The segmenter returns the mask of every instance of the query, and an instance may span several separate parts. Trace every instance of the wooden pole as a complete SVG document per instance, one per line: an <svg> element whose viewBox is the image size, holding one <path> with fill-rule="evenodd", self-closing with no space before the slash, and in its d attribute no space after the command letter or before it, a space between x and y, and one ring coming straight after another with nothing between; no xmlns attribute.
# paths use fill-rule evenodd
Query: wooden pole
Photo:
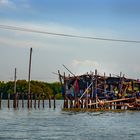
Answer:
<svg viewBox="0 0 140 140"><path fill-rule="evenodd" d="M42 105L44 109L44 94L43 92L42 101Z"/></svg>
<svg viewBox="0 0 140 140"><path fill-rule="evenodd" d="M91 94L91 102L94 102L95 98L94 93L95 95L94 90L94 83L93 85L94 81L94 72L91 71L91 81L92 85L91 89L92 87ZM92 109L94 106L91 106Z"/></svg>
<svg viewBox="0 0 140 140"><path fill-rule="evenodd" d="M119 88L119 93L122 94L122 86L123 78L121 76L122 76L122 72L120 72L120 82L119 85L120 83Z"/></svg>
<svg viewBox="0 0 140 140"><path fill-rule="evenodd" d="M32 48L30 48L30 54L29 63L29 67L28 80L28 85L29 83L28 88L28 98L27 107L30 108L30 86L31 72L31 67L32 53Z"/></svg>
<svg viewBox="0 0 140 140"><path fill-rule="evenodd" d="M63 88L64 92L64 108L67 108L67 106L66 103L67 105L66 100L66 92L65 94L66 90L66 84L65 75L65 71L64 73L64 90ZM75 95L75 94L74 93L74 95Z"/></svg>
<svg viewBox="0 0 140 140"><path fill-rule="evenodd" d="M17 73L17 69L15 67L14 76L14 89L13 102L13 108L16 108L16 83Z"/></svg>
<svg viewBox="0 0 140 140"><path fill-rule="evenodd" d="M95 104L97 101L97 97L98 99L97 94L97 69L95 69ZM97 108L97 104L94 105L96 105L95 108Z"/></svg>
<svg viewBox="0 0 140 140"><path fill-rule="evenodd" d="M88 91L87 89L86 97L86 108L88 108ZM88 81L87 83L87 87L88 89L89 84L88 86Z"/></svg>
<svg viewBox="0 0 140 140"><path fill-rule="evenodd" d="M29 98L30 95L28 93L27 98L27 107L29 110L30 100L30 96Z"/></svg>
<svg viewBox="0 0 140 140"><path fill-rule="evenodd" d="M54 110L56 107L56 96L55 98L56 95L54 93Z"/></svg>
<svg viewBox="0 0 140 140"><path fill-rule="evenodd" d="M8 108L10 108L10 94L8 92Z"/></svg>
<svg viewBox="0 0 140 140"><path fill-rule="evenodd" d="M14 81L14 93L16 93L16 83L17 73L17 69L15 68Z"/></svg>
<svg viewBox="0 0 140 140"><path fill-rule="evenodd" d="M51 99L49 95L49 108L51 108Z"/></svg>
<svg viewBox="0 0 140 140"><path fill-rule="evenodd" d="M30 97L30 108L32 108L32 100L33 94L31 92Z"/></svg>
<svg viewBox="0 0 140 140"><path fill-rule="evenodd" d="M120 72L120 76L119 87L118 99L122 97L122 72ZM116 109L121 109L121 106L116 106ZM121 102L116 102L116 104L121 104ZM121 95L121 96L120 97L120 95Z"/></svg>
<svg viewBox="0 0 140 140"><path fill-rule="evenodd" d="M34 107L36 110L36 94L35 92L34 103Z"/></svg>
<svg viewBox="0 0 140 140"><path fill-rule="evenodd" d="M38 108L40 108L40 95L39 93L38 104Z"/></svg>
<svg viewBox="0 0 140 140"><path fill-rule="evenodd" d="M18 96L16 92L15 96L14 107L15 108L17 108L17 96Z"/></svg>
<svg viewBox="0 0 140 140"><path fill-rule="evenodd" d="M106 74L104 72L104 91L106 94Z"/></svg>
<svg viewBox="0 0 140 140"><path fill-rule="evenodd" d="M17 104L16 105L18 109L19 105L19 93L18 92L16 98L17 96L16 102L17 100Z"/></svg>
<svg viewBox="0 0 140 140"><path fill-rule="evenodd" d="M58 69L58 73L61 86L62 93L64 102L63 103L63 108L65 108L65 72L63 78L64 84L63 86L62 77L59 70Z"/></svg>
<svg viewBox="0 0 140 140"><path fill-rule="evenodd" d="M14 93L13 96L13 108L15 108L15 103L16 93Z"/></svg>
<svg viewBox="0 0 140 140"><path fill-rule="evenodd" d="M24 108L24 93L22 93L22 108Z"/></svg>
<svg viewBox="0 0 140 140"><path fill-rule="evenodd" d="M0 93L0 108L1 110L2 98L2 93Z"/></svg>

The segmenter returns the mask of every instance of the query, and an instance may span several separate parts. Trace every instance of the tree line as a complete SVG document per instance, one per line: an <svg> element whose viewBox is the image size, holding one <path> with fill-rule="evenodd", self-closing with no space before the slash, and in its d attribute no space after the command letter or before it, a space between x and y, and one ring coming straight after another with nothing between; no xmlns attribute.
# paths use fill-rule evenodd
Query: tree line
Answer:
<svg viewBox="0 0 140 140"><path fill-rule="evenodd" d="M61 88L61 84L59 82L49 83L40 81L36 81L32 80L30 83L30 88L31 86L30 94L31 92L34 96L34 94L41 95L45 96L46 99L51 99L55 96L56 99L62 99ZM7 81L9 82L0 81L0 92L2 96L3 99L6 99L9 94L10 96L14 95L14 81ZM25 80L17 80L16 85L16 93L21 94L23 94L27 95L28 91L28 82Z"/></svg>

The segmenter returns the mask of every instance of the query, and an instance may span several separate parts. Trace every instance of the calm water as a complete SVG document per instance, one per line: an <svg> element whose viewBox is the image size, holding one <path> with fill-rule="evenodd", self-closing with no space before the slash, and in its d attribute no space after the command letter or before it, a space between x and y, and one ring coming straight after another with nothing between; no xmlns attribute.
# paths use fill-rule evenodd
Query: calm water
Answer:
<svg viewBox="0 0 140 140"><path fill-rule="evenodd" d="M127 140L140 140L140 112L128 111L123 112L119 113L111 112L100 112L88 113L90 112L82 113L65 112L61 110L62 101L57 101L57 106L56 110L45 107L45 109L36 109L29 110L20 108L19 110L13 110L12 108L8 110L5 106L5 102L3 100L3 107L0 111L0 140L56 140L111 140L120 140L118 139Z"/></svg>

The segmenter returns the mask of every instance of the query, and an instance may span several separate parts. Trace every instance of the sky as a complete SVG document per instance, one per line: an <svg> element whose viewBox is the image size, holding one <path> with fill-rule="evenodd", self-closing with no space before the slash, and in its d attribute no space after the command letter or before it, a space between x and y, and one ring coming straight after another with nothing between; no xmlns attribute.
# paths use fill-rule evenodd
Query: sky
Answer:
<svg viewBox="0 0 140 140"><path fill-rule="evenodd" d="M17 79L28 79L29 52L31 47L33 48L32 61L31 79L48 82L53 82L58 81L58 76L51 73L60 70L63 75L64 71L68 75L68 71L62 66L63 64L76 75L83 74L87 72L98 70L98 73L102 75L105 71L106 75L110 74L117 75L121 72L128 78L140 79L140 43L117 42L86 39L67 37L57 36L46 34L26 32L14 30L9 30L0 28L0 81L7 81L14 80L14 69L17 68ZM135 40L140 41L140 1L136 0L40 0L0 0L0 25L5 25L47 32L56 33L69 34L81 36L89 36L99 38L107 38L116 39Z"/></svg>

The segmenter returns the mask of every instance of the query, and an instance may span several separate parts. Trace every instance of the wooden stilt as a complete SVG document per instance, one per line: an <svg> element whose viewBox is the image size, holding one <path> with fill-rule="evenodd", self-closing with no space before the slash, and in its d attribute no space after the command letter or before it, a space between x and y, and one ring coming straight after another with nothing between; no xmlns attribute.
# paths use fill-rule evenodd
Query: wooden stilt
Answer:
<svg viewBox="0 0 140 140"><path fill-rule="evenodd" d="M13 108L16 108L16 94L14 94L13 97Z"/></svg>
<svg viewBox="0 0 140 140"><path fill-rule="evenodd" d="M10 94L8 94L8 108L10 108Z"/></svg>
<svg viewBox="0 0 140 140"><path fill-rule="evenodd" d="M17 107L17 93L15 95L14 106L15 110Z"/></svg>
<svg viewBox="0 0 140 140"><path fill-rule="evenodd" d="M34 103L34 107L36 110L36 94L35 92Z"/></svg>
<svg viewBox="0 0 140 140"><path fill-rule="evenodd" d="M32 108L32 100L33 94L31 92L30 97L30 108Z"/></svg>
<svg viewBox="0 0 140 140"><path fill-rule="evenodd" d="M54 110L56 107L56 98L54 93Z"/></svg>
<svg viewBox="0 0 140 140"><path fill-rule="evenodd" d="M13 108L15 108L15 94L13 94Z"/></svg>
<svg viewBox="0 0 140 140"><path fill-rule="evenodd" d="M44 109L44 94L43 92L42 101L42 105Z"/></svg>
<svg viewBox="0 0 140 140"><path fill-rule="evenodd" d="M72 108L73 107L72 102L72 100L69 100L70 108Z"/></svg>
<svg viewBox="0 0 140 140"><path fill-rule="evenodd" d="M24 93L22 93L22 108L24 108Z"/></svg>
<svg viewBox="0 0 140 140"><path fill-rule="evenodd" d="M66 95L66 84L65 75L65 71L64 73L64 87L63 88L64 92L63 90L64 94L63 92L64 96L63 94L64 98L64 108L68 108L65 106L67 106Z"/></svg>
<svg viewBox="0 0 140 140"><path fill-rule="evenodd" d="M50 95L48 99L49 99L49 108L51 108L51 100Z"/></svg>
<svg viewBox="0 0 140 140"><path fill-rule="evenodd" d="M27 98L28 98L27 101L27 107L29 110L30 106L30 95L28 93Z"/></svg>
<svg viewBox="0 0 140 140"><path fill-rule="evenodd" d="M65 93L64 93L64 87L62 82L62 77L59 70L58 70L59 80L61 85L61 89L62 91L61 91L64 99L65 100ZM66 108L64 107L64 103L63 103L63 107ZM64 79L66 78L64 77ZM65 81L65 80L64 80ZM64 102L65 102L65 101Z"/></svg>
<svg viewBox="0 0 140 140"><path fill-rule="evenodd" d="M110 103L110 110L112 110L112 103Z"/></svg>
<svg viewBox="0 0 140 140"><path fill-rule="evenodd" d="M17 93L17 94L16 98L17 96L16 102L17 100L17 105L16 105L18 109L19 101L19 93Z"/></svg>
<svg viewBox="0 0 140 140"><path fill-rule="evenodd" d="M38 104L38 108L40 108L40 95L39 93Z"/></svg>
<svg viewBox="0 0 140 140"><path fill-rule="evenodd" d="M1 110L2 98L2 93L0 93L0 108Z"/></svg>

